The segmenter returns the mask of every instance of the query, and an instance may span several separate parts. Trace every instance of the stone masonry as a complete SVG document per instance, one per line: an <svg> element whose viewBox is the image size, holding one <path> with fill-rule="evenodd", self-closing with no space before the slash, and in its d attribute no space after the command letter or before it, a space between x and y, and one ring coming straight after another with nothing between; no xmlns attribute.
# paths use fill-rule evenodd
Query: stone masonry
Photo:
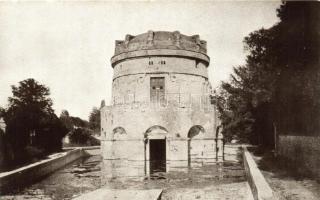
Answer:
<svg viewBox="0 0 320 200"><path fill-rule="evenodd" d="M198 35L190 36L183 35L178 32L150 31L136 36L127 35L123 41L116 41L115 53L111 60L112 66L114 71L112 89L112 97L111 106L101 106L101 143L104 169L107 176L137 176L152 173L152 160L164 160L163 171L169 171L175 167L193 165L193 163L211 160L215 161L218 155L218 148L216 135L218 123L215 107L210 101L211 87L208 78L209 57L207 56L206 41L200 39ZM132 169L128 170L127 166L131 165Z"/></svg>

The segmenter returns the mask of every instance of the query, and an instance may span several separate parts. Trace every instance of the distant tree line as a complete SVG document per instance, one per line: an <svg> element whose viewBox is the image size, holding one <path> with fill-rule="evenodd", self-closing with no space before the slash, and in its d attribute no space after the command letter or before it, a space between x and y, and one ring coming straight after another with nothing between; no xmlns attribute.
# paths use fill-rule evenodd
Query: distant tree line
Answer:
<svg viewBox="0 0 320 200"><path fill-rule="evenodd" d="M86 145L84 146L100 145L100 141L93 136L99 136L100 134L100 111L95 107L94 107L91 112L89 116L89 122L78 117L76 117L70 116L68 111L67 110L63 110L60 116L60 119L68 130L68 134L67 135L69 139L69 144L65 144L68 146L81 146Z"/></svg>
<svg viewBox="0 0 320 200"><path fill-rule="evenodd" d="M223 134L227 140L237 139L243 142L248 142L263 145L267 147L273 147L275 139L279 134L302 135L319 135L320 125L320 15L320 4L317 2L283 2L277 12L280 22L268 29L262 29L252 32L244 39L245 49L247 53L246 64L242 66L234 67L230 80L221 84L216 98L223 127Z"/></svg>

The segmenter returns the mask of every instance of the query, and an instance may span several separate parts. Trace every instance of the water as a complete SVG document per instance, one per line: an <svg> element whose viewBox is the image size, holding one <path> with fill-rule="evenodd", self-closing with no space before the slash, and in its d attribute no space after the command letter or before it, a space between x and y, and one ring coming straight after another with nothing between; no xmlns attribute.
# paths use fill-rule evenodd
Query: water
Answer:
<svg viewBox="0 0 320 200"><path fill-rule="evenodd" d="M230 149L228 156L228 161L222 163L202 162L192 162L190 167L181 167L181 165L170 162L170 166L176 166L166 170L166 164L160 161L156 161L150 164L150 175L110 178L106 180L104 176L105 172L101 170L102 166L101 157L96 155L85 159L81 159L52 174L40 181L34 184L21 189L14 190L10 194L0 197L5 200L12 199L69 199L102 187L113 189L153 189L158 188L164 189L164 194L162 199L174 199L179 195L177 191L187 193L198 189L202 191L207 190L211 192L215 191L218 193L224 190L231 195L233 191L230 190L238 187L237 194L245 187L244 183L246 183L245 175L238 149ZM220 187L217 191L214 190ZM237 199L241 199L239 196Z"/></svg>

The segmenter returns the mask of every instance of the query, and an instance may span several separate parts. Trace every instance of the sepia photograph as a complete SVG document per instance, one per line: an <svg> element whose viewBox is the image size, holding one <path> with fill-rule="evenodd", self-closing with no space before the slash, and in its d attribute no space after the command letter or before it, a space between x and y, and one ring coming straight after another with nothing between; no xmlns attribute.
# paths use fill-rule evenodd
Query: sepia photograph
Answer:
<svg viewBox="0 0 320 200"><path fill-rule="evenodd" d="M7 200L244 200L320 200L320 1L250 0L100 0L49 0L45 1L11 0L1 0L0 5L0 200Z"/></svg>

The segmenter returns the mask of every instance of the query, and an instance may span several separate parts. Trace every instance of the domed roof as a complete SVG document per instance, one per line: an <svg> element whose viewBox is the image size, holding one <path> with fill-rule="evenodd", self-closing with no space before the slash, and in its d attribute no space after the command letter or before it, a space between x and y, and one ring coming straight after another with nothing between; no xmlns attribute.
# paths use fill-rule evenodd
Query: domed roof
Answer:
<svg viewBox="0 0 320 200"><path fill-rule="evenodd" d="M206 54L207 50L206 49L206 41L200 39L199 35L188 36L181 34L177 31L172 32L162 31L149 31L146 33L140 34L136 36L126 35L125 40L123 41L116 41L115 56L122 53L134 51L138 50L161 49L175 49L192 51L201 53Z"/></svg>

